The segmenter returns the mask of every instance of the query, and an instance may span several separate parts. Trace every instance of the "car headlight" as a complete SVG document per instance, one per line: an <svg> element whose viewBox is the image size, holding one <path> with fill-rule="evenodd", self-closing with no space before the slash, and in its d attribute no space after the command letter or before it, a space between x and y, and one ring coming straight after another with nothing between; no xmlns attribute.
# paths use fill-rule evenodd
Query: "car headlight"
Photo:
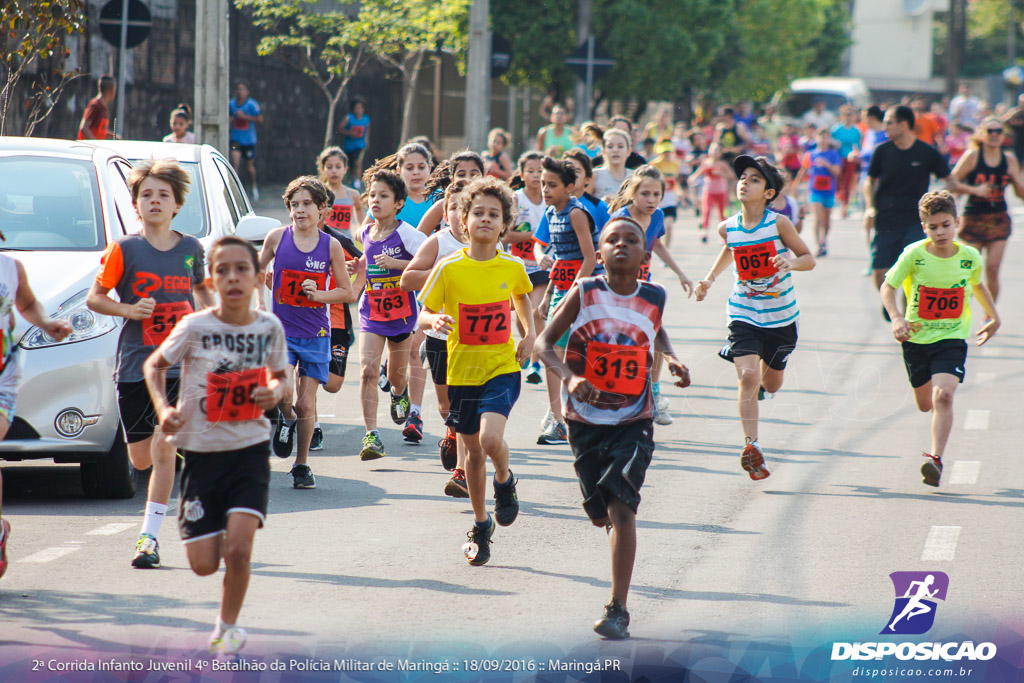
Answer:
<svg viewBox="0 0 1024 683"><path fill-rule="evenodd" d="M91 311L86 305L88 290L83 290L60 305L52 318L65 320L72 326L72 332L67 338L60 342L55 340L38 327L31 328L25 335L20 343L21 348L34 349L83 341L100 336L118 328L118 323L114 318Z"/></svg>

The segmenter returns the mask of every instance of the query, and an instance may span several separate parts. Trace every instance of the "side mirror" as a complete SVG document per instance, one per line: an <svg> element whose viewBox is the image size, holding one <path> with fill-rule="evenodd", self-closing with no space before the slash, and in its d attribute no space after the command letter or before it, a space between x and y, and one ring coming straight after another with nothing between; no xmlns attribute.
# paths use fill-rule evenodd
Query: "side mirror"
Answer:
<svg viewBox="0 0 1024 683"><path fill-rule="evenodd" d="M241 218L238 222L235 228L235 235L253 242L263 242L269 232L281 225L280 221L276 219L268 217L253 215L249 215Z"/></svg>

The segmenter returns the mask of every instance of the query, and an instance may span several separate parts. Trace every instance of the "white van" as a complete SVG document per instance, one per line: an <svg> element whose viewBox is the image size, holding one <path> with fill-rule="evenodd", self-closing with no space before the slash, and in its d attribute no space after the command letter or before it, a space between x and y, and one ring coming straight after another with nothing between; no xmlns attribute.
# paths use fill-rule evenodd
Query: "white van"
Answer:
<svg viewBox="0 0 1024 683"><path fill-rule="evenodd" d="M870 92L864 81L858 78L828 77L795 79L790 85L788 92L781 96L779 114L786 119L799 119L812 108L814 102L819 99L824 100L827 109L837 113L841 105L850 104L859 110L871 104Z"/></svg>

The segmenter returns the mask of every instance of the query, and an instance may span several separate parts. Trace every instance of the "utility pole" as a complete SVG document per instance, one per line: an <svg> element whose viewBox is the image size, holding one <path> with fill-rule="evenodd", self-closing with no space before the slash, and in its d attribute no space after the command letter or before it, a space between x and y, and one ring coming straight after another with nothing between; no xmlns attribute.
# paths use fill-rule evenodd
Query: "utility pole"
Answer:
<svg viewBox="0 0 1024 683"><path fill-rule="evenodd" d="M490 116L489 108L491 49L491 37L488 29L489 15L489 0L473 0L470 10L469 25L468 59L465 98L465 143L471 149L476 150L485 149Z"/></svg>
<svg viewBox="0 0 1024 683"><path fill-rule="evenodd" d="M197 143L212 145L227 157L229 153L229 49L229 4L220 0L196 0L195 51L195 115Z"/></svg>
<svg viewBox="0 0 1024 683"><path fill-rule="evenodd" d="M966 12L966 0L949 0L948 43L946 85L946 95L952 97L956 95L962 62L963 46L964 48L963 38L965 34Z"/></svg>
<svg viewBox="0 0 1024 683"><path fill-rule="evenodd" d="M574 88L574 117L577 125L589 119L592 102L592 80L582 79L577 79ZM593 37L592 28L593 0L579 0L578 4L577 25L577 44L590 41Z"/></svg>
<svg viewBox="0 0 1024 683"><path fill-rule="evenodd" d="M125 122L124 118L126 94L127 36L129 17L129 0L123 0L122 5L118 59L117 98L117 107L113 132L115 138L124 138Z"/></svg>

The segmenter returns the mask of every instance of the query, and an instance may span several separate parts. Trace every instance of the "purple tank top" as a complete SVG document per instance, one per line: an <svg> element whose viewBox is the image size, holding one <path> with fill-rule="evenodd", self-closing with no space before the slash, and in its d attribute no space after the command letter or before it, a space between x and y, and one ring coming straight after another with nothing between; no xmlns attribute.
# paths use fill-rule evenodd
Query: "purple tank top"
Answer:
<svg viewBox="0 0 1024 683"><path fill-rule="evenodd" d="M288 226L283 233L274 257L273 298L273 312L281 320L286 336L297 338L329 337L330 330L327 304L315 304L302 294L301 283L307 278L316 280L320 290L326 290L327 276L330 271L330 236L318 230L318 243L311 252L300 251L295 244L293 237L293 226Z"/></svg>
<svg viewBox="0 0 1024 683"><path fill-rule="evenodd" d="M405 221L400 221L398 227L382 240L374 241L370 236L373 225L368 225L360 235L366 259L366 290L360 300L360 323L362 330L382 336L393 336L412 332L415 328L418 311L414 292L402 292L399 284L403 270L399 269L386 269L375 265L375 256L385 254L399 260L411 260L426 237ZM387 290L395 288L386 298L372 292L376 290ZM408 315L398 315L393 311L402 311Z"/></svg>

